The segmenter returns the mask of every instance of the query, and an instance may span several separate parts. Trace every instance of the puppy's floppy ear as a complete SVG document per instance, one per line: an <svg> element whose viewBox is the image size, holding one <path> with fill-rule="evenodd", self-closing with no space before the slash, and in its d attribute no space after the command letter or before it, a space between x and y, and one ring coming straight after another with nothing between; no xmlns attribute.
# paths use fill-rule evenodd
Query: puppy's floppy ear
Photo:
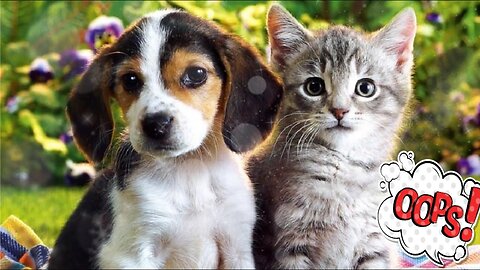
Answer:
<svg viewBox="0 0 480 270"><path fill-rule="evenodd" d="M222 131L225 142L230 149L236 152L244 152L250 150L258 143L264 140L268 135L272 127L282 95L282 85L279 80L265 65L256 51L250 46L246 44L236 37L226 36L222 43L218 45L222 60L226 69L227 77L227 91L229 94L225 112L225 117Z"/></svg>
<svg viewBox="0 0 480 270"><path fill-rule="evenodd" d="M113 134L114 124L110 107L111 85L111 64L104 56L108 50L104 50L91 64L79 83L73 90L67 104L67 115L71 123L73 132L74 139L78 146L91 162L97 163L101 162L110 146Z"/></svg>

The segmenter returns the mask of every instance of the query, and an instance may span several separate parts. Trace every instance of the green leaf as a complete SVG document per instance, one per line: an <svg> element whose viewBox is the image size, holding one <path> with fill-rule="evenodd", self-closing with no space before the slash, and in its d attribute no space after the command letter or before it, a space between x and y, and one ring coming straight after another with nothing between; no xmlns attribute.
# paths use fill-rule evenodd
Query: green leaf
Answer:
<svg viewBox="0 0 480 270"><path fill-rule="evenodd" d="M34 57L34 53L31 49L31 47L29 43L25 42L21 41L23 42L15 42L9 43L6 47L6 57L4 58L6 62L7 63L14 67L19 67L27 65L31 65L30 64Z"/></svg>
<svg viewBox="0 0 480 270"><path fill-rule="evenodd" d="M57 137L62 133L66 131L65 125L66 121L65 116L63 115L57 115L49 113L43 113L39 114L36 114L37 117L40 125L41 125L46 135L50 136Z"/></svg>
<svg viewBox="0 0 480 270"><path fill-rule="evenodd" d="M40 55L55 51L60 52L67 49L76 47L77 44L82 42L82 38L79 34L80 30L85 28L88 23L85 19L84 8L72 9L72 2L68 2L58 1L50 4L44 15L42 16L28 28L26 38L37 52Z"/></svg>
<svg viewBox="0 0 480 270"><path fill-rule="evenodd" d="M35 141L41 145L45 151L53 152L57 152L63 155L67 153L67 149L64 143L58 139L51 138L46 135L39 122L37 118L33 113L28 110L23 110L19 112L19 118L23 121L21 122L29 123L33 133Z"/></svg>
<svg viewBox="0 0 480 270"><path fill-rule="evenodd" d="M2 1L0 6L0 26L1 46L2 57L8 56L8 54L5 50L7 43L23 40L31 24L37 20L37 18L41 12L41 8L45 3L42 1Z"/></svg>
<svg viewBox="0 0 480 270"><path fill-rule="evenodd" d="M45 84L38 83L31 86L30 91L31 97L33 98L34 102L46 107L47 108L54 109L58 108L63 107L63 105L59 103L59 100L55 92L51 89Z"/></svg>

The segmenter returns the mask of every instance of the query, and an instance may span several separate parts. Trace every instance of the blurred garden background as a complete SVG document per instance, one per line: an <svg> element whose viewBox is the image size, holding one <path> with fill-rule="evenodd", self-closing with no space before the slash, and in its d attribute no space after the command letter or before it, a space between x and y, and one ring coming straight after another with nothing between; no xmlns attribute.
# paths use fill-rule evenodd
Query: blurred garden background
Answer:
<svg viewBox="0 0 480 270"><path fill-rule="evenodd" d="M108 2L86 1L2 1L0 12L1 55L0 76L0 137L1 143L0 222L13 213L31 226L48 246L52 246L63 224L85 191L85 186L81 187L94 173L74 145L64 111L68 94L100 46L115 40L130 23L148 12L167 7L184 9L201 17L217 22L229 31L239 35L265 53L266 40L265 17L269 2L259 1L217 1L213 2L163 1L114 1ZM418 30L415 42L415 100L411 112L411 119L405 127L397 148L414 151L417 159L430 158L441 162L445 170L458 170L464 177L473 176L480 179L480 1L473 1L278 1L311 30L327 27L331 24L344 24L369 31L379 29L404 7L414 7L418 20ZM480 244L480 226L476 231L475 243ZM121 127L121 120L117 116L117 122Z"/></svg>

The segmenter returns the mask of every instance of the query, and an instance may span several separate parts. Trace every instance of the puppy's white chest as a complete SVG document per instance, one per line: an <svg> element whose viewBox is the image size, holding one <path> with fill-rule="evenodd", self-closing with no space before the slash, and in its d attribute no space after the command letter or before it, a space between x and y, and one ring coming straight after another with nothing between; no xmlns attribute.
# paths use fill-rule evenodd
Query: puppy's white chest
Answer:
<svg viewBox="0 0 480 270"><path fill-rule="evenodd" d="M179 168L174 171L163 172L159 170L149 177L144 178L140 175L139 177L132 176L132 181L138 181L134 184L133 191L142 197L143 201L139 201L141 208L145 208L157 212L163 212L168 215L171 209L173 215L180 215L205 211L212 207L216 197L212 189L211 176L207 169L200 165L196 165L197 168Z"/></svg>
<svg viewBox="0 0 480 270"><path fill-rule="evenodd" d="M208 161L192 159L171 164L153 161L139 165L126 180L124 190L113 190L112 201L114 216L114 225L110 239L103 247L99 255L101 267L140 267L138 261L143 268L218 268L220 261L231 267L254 267L251 255L251 232L255 219L253 195L248 185L246 176L241 167L241 163L230 153L226 151L213 161ZM231 254L239 254L235 259L231 259Z"/></svg>
<svg viewBox="0 0 480 270"><path fill-rule="evenodd" d="M168 256L165 260L164 268L216 268L218 263L218 248L215 239L215 215L214 211L210 211L213 207L193 215L182 215L178 221L174 223L177 228L173 228L168 235ZM159 247L156 251L156 257L161 258L164 251L162 247L163 236L158 239L160 245L155 246Z"/></svg>
<svg viewBox="0 0 480 270"><path fill-rule="evenodd" d="M212 177L207 169L202 164L193 163L187 168L177 168L171 171L167 168L158 170L148 175L142 175L146 170L138 170L139 174L132 174L129 180L131 185L119 195L118 204L129 210L121 215L130 218L132 223L139 224L144 228L139 231L142 235L136 236L153 242L153 256L159 260L165 262L164 267L173 268L181 268L216 267L218 260L218 254L215 240L215 228L218 211L216 201L216 195L212 187ZM169 254L166 258L164 254Z"/></svg>

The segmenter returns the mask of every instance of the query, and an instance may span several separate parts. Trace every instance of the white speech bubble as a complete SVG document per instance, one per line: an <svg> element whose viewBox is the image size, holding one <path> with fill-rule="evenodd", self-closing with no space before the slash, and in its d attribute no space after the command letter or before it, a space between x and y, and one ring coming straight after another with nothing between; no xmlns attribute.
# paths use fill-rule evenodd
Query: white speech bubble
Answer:
<svg viewBox="0 0 480 270"><path fill-rule="evenodd" d="M389 182L394 179L398 178L400 173L400 167L397 162L392 162L390 163L385 163L381 166L380 171L381 175L384 177L385 181Z"/></svg>
<svg viewBox="0 0 480 270"><path fill-rule="evenodd" d="M398 241L404 250L410 255L414 257L419 257L426 254L432 262L439 266L444 266L443 258L447 258L459 262L466 258L467 255L466 246L469 242L463 242L460 238L460 232L457 236L449 238L442 233L442 226L451 226L444 216L439 216L436 222L424 227L418 226L410 219L404 220L396 217L394 210L394 203L398 193L406 188L415 190L418 195L428 194L434 198L435 192L442 192L450 195L452 199L452 205L456 205L462 208L465 214L468 203L468 197L461 193L464 189L461 176L455 172L450 172L444 173L440 165L436 162L432 160L423 160L415 165L412 152L411 157L402 155L398 156L398 163L395 161L382 164L380 171L386 180L384 173L391 177L393 173L388 174L385 165L402 164L398 177L394 178L387 183L387 190L390 196L384 200L380 206L377 214L377 218L381 229L388 238ZM474 224L466 223L464 214L461 218L455 219L459 222L460 230L467 228L472 228ZM430 209L426 203L420 205L420 216L422 219L426 217ZM409 197L404 198L401 211L406 212L412 205Z"/></svg>
<svg viewBox="0 0 480 270"><path fill-rule="evenodd" d="M464 184L464 195L469 196L472 189L474 187L480 188L480 183L475 181L473 178L466 178Z"/></svg>
<svg viewBox="0 0 480 270"><path fill-rule="evenodd" d="M407 151L403 151L399 153L398 158L399 163L402 165L402 169L406 171L412 171L415 165L414 159L414 155L412 151L406 152Z"/></svg>

